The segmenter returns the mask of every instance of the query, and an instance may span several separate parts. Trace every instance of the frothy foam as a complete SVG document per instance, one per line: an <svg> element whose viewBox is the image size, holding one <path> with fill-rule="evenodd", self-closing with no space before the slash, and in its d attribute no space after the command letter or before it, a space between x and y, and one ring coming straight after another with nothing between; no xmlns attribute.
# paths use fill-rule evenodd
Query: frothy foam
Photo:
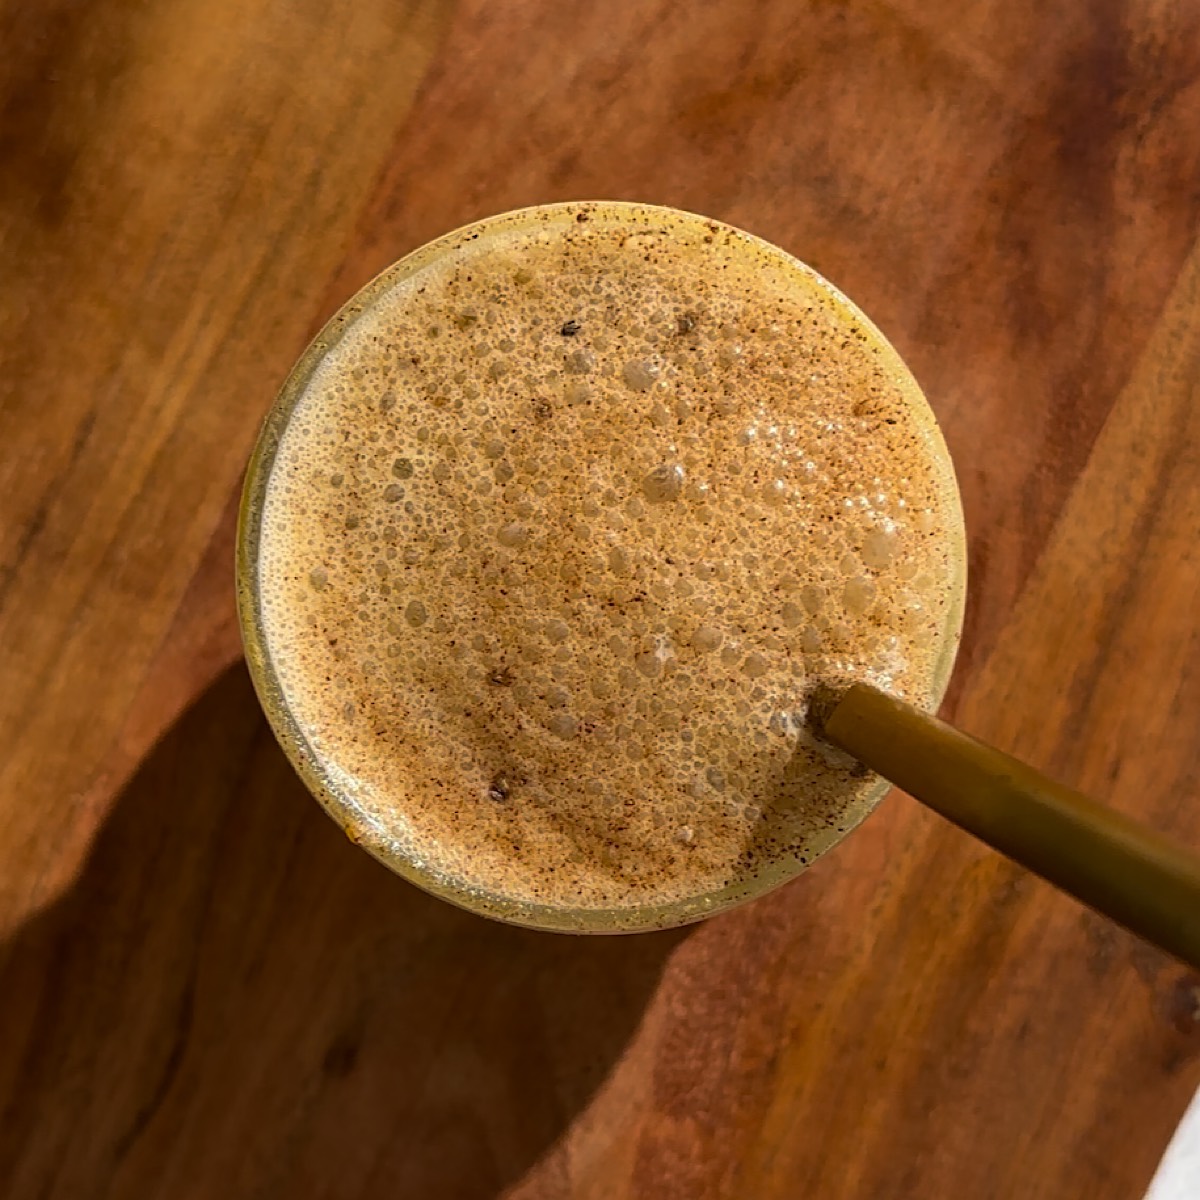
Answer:
<svg viewBox="0 0 1200 1200"><path fill-rule="evenodd" d="M957 497L928 414L896 359L837 294L780 252L717 223L661 210L581 205L468 230L414 274L404 272L335 338L299 400L280 442L264 505L258 572L267 645L287 706L361 826L454 885L523 902L581 908L651 905L753 883L762 871L807 861L861 814L873 781L811 742L802 725L807 687L815 680L865 679L928 704L956 598Z"/></svg>

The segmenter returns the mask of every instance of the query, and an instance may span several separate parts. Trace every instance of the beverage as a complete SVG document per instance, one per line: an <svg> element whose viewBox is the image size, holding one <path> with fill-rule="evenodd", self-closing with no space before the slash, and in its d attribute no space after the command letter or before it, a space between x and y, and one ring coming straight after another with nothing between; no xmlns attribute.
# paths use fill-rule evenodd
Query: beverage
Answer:
<svg viewBox="0 0 1200 1200"><path fill-rule="evenodd" d="M605 203L550 206L492 219L443 238L385 273L339 314L302 360L270 420L249 480L242 540L242 604L251 668L285 746L332 814L376 855L426 887L490 914L557 928L636 928L687 920L759 892L803 868L861 819L881 796L880 782L811 740L803 725L813 683L866 679L927 707L939 702L957 641L963 590L961 513L949 460L932 416L903 364L864 316L813 273L772 246L718 223L663 208Z"/></svg>

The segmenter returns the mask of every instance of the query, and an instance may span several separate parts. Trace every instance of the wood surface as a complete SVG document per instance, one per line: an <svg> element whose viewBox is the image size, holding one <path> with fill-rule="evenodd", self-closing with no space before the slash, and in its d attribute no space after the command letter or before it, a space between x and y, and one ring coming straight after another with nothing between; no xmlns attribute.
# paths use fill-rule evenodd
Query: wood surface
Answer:
<svg viewBox="0 0 1200 1200"><path fill-rule="evenodd" d="M946 713L965 728L1076 786L1200 846L1200 549L1200 6L1145 0L1046 5L1029 0L603 0L0 0L0 1194L11 1200L146 1197L688 1198L1138 1197L1200 1077L1200 979L1033 880L899 794L812 871L770 897L685 932L592 941L488 924L423 896L354 849L307 798L266 731L241 664L230 587L233 497L259 421L305 340L352 290L406 250L465 220L529 202L611 196L674 204L741 224L804 257L861 303L900 348L926 389L957 460L970 530L971 591L966 640Z"/></svg>

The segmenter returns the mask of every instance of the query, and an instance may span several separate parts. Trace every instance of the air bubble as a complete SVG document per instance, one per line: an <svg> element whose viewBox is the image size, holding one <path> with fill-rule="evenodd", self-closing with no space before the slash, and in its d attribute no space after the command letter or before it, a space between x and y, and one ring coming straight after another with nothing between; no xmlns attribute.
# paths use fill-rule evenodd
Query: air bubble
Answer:
<svg viewBox="0 0 1200 1200"><path fill-rule="evenodd" d="M608 568L615 574L622 577L628 576L631 570L631 560L627 552L622 547L612 547L609 551L607 557Z"/></svg>
<svg viewBox="0 0 1200 1200"><path fill-rule="evenodd" d="M637 655L634 661L635 666L639 673L648 678L657 678L662 672L663 661L655 651L647 651Z"/></svg>
<svg viewBox="0 0 1200 1200"><path fill-rule="evenodd" d="M519 548L525 545L529 539L529 531L526 526L519 522L510 522L500 527L497 533L497 541L502 545L509 548Z"/></svg>
<svg viewBox="0 0 1200 1200"><path fill-rule="evenodd" d="M865 577L859 576L845 583L843 591L843 603L847 611L853 615L860 615L865 613L875 599L876 588L873 582Z"/></svg>
<svg viewBox="0 0 1200 1200"><path fill-rule="evenodd" d="M627 386L636 391L645 391L652 387L660 375L661 369L657 364L646 360L633 360L624 364L622 371L622 377Z"/></svg>
<svg viewBox="0 0 1200 1200"><path fill-rule="evenodd" d="M896 552L896 537L894 533L884 529L876 529L869 532L864 539L861 548L862 559L867 567L876 570L884 570Z"/></svg>
<svg viewBox="0 0 1200 1200"><path fill-rule="evenodd" d="M814 616L820 612L824 602L825 596L824 590L816 585L808 584L801 589L801 601L808 613Z"/></svg>
<svg viewBox="0 0 1200 1200"><path fill-rule="evenodd" d="M756 652L747 656L742 665L742 672L752 678L759 678L767 673L769 669L769 663L763 655Z"/></svg>
<svg viewBox="0 0 1200 1200"><path fill-rule="evenodd" d="M664 463L654 468L642 480L642 492L648 501L655 504L672 502L678 499L682 491L684 479L684 469L677 463Z"/></svg>

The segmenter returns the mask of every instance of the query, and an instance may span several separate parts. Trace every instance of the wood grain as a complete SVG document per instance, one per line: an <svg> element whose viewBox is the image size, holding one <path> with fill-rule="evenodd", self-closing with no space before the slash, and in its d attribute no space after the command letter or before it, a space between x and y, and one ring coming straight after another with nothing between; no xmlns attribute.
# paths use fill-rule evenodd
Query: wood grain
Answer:
<svg viewBox="0 0 1200 1200"><path fill-rule="evenodd" d="M6 1197L725 1197L1137 1197L1200 1077L1200 980L1058 896L897 794L837 852L781 892L683 934L596 941L530 934L474 920L403 885L347 844L304 795L266 731L238 658L230 578L233 495L257 423L305 338L346 295L402 252L461 221L522 203L603 195L678 204L740 223L805 257L856 298L891 336L926 387L959 465L972 545L969 629L948 712L967 729L1197 844L1200 577L1200 9L1150 0L1101 0L1051 11L1030 1L866 0L611 3L246 0L1 0L0 81L0 1027L0 1191Z"/></svg>
<svg viewBox="0 0 1200 1200"><path fill-rule="evenodd" d="M0 817L0 928L42 902L70 877L105 805L83 812L78 805L155 656L236 485L265 400L321 317L315 298L346 250L353 225L442 32L446 8L433 3L302 5L263 2L54 3L3 5L8 82L1 101L4 159L0 244L5 263L0 482L5 512L0 527L0 635L7 685L0 696L0 794L18 799Z"/></svg>

